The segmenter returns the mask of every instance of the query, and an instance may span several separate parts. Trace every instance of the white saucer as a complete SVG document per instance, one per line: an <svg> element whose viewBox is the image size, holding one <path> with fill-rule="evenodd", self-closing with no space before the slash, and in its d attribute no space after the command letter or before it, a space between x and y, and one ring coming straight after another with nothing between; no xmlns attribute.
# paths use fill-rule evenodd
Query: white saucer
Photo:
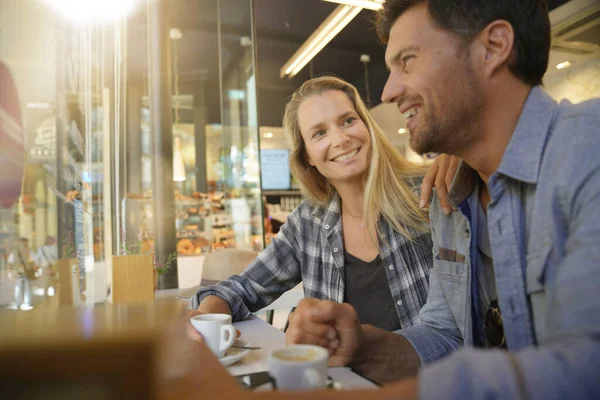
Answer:
<svg viewBox="0 0 600 400"><path fill-rule="evenodd" d="M238 362L246 355L252 350L246 349L234 348L232 347L226 351L225 356L219 359L219 360L223 366L228 366ZM252 345L244 341L238 339L234 343L235 346L252 347Z"/></svg>

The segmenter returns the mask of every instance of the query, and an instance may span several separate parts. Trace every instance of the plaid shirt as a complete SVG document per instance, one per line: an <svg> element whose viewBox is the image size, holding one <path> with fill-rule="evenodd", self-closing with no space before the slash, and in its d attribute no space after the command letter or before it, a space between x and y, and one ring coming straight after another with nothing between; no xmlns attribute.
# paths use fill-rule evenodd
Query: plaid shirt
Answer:
<svg viewBox="0 0 600 400"><path fill-rule="evenodd" d="M315 206L305 200L292 212L271 244L239 275L234 275L213 286L200 289L191 301L195 310L204 297L211 295L219 296L230 304L234 321L242 320L273 302L281 295L302 281L305 297L344 302L344 255L340 198L337 194L327 206ZM386 239L380 241L380 256L384 264L391 294L395 302L396 310L402 329L419 323L419 311L427 300L429 270L432 266L432 244L430 234L409 229L415 239L412 243L381 219L379 228Z"/></svg>

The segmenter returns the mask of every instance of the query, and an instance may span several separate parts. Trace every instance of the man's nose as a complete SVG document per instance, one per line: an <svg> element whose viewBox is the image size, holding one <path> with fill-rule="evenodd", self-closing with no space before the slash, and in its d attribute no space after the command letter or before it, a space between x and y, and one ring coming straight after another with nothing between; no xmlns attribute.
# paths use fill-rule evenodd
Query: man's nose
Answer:
<svg viewBox="0 0 600 400"><path fill-rule="evenodd" d="M396 73L390 73L382 94L382 102L387 103L396 103L400 101L402 97L406 95L406 86L402 81L400 76Z"/></svg>

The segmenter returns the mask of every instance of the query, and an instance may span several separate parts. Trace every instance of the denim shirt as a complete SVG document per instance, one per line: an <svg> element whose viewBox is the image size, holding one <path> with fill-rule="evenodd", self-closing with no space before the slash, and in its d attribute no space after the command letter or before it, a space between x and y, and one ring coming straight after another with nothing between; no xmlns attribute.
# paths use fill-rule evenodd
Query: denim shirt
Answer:
<svg viewBox="0 0 600 400"><path fill-rule="evenodd" d="M592 100L575 106L566 101L557 104L539 87L534 87L530 93L499 167L487 182L491 200L488 209L488 230L491 244L499 306L501 310L508 351L474 348L476 295L476 220L473 216L480 200L474 191L479 176L465 164L461 165L450 191L450 200L460 210L446 217L435 199L430 212L432 231L434 266L430 273L430 290L427 301L420 314L421 324L398 332L412 343L425 366L420 372L419 389L421 399L454 398L527 398L538 399L591 398L600 393L600 206L600 101Z"/></svg>

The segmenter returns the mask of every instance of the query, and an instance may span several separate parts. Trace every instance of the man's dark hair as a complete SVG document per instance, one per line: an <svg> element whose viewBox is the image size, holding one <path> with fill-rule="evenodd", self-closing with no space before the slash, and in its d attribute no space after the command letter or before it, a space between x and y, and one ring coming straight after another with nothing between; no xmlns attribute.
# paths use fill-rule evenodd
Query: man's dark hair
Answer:
<svg viewBox="0 0 600 400"><path fill-rule="evenodd" d="M548 66L551 30L546 0L391 0L387 0L378 16L376 24L379 37L383 42L387 43L392 26L401 15L410 8L418 4L426 3L428 11L435 23L440 27L452 33L461 39L468 43L491 22L500 19L505 20L512 25L515 37L512 56L509 62L509 69L516 77L525 83L533 86L540 84Z"/></svg>

